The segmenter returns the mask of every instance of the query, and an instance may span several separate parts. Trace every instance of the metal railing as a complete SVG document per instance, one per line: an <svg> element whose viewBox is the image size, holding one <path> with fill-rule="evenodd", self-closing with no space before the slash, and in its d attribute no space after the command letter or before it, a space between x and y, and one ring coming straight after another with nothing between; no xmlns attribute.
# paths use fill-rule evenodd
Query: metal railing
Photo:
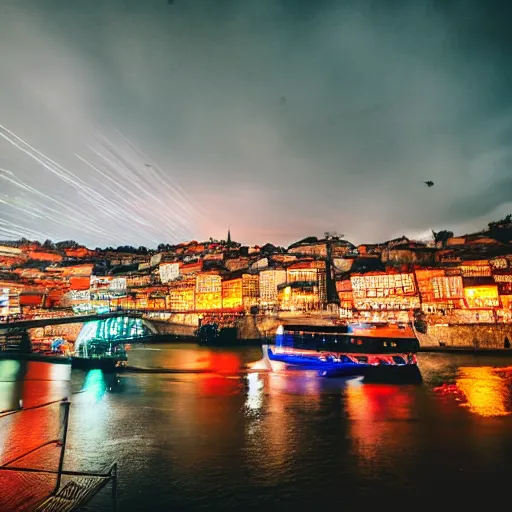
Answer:
<svg viewBox="0 0 512 512"><path fill-rule="evenodd" d="M56 483L50 494L43 497L36 506L34 510L47 512L54 511L62 512L76 510L85 505L102 489L110 482L112 483L112 510L117 510L117 463L112 464L106 472L92 472L64 470L64 464L69 418L70 402L67 397L63 399L23 408L20 402L20 408L0 412L0 419L10 415L19 414L26 411L39 409L60 403L60 431L58 437L44 442L22 454L17 456L0 466L0 472L11 472L56 475ZM44 469L14 466L15 463L45 447L51 445L60 446L61 450L57 469ZM62 476L75 477L63 486L62 482Z"/></svg>

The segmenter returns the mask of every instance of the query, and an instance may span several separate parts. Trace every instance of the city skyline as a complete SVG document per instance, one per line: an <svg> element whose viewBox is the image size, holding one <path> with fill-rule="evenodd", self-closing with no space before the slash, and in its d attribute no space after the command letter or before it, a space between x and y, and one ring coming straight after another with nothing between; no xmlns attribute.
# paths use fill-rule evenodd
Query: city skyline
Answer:
<svg viewBox="0 0 512 512"><path fill-rule="evenodd" d="M433 229L466 233L480 229L511 212L508 136L512 127L508 88L511 70L507 58L510 39L503 14L493 2L411 2L405 9L373 2L314 2L253 1L239 7L235 2L177 1L120 1L64 4L49 1L3 2L0 20L2 47L0 73L5 89L0 102L0 238L73 239L89 247L169 243L225 237L229 225L236 239L247 245L266 243L285 246L307 236L321 236L324 231L341 231L353 244L382 242L402 235L422 239Z"/></svg>

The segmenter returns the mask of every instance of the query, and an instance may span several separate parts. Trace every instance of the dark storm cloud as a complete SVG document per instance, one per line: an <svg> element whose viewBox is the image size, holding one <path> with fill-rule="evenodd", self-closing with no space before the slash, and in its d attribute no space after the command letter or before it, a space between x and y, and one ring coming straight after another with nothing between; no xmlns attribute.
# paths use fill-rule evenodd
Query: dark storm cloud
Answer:
<svg viewBox="0 0 512 512"><path fill-rule="evenodd" d="M508 101L510 36L492 2L406 2L341 2L176 0L171 6L166 0L81 2L3 0L0 10L0 123L76 176L81 181L67 182L5 140L0 140L0 222L0 235L11 222L19 233L39 233L56 238L76 238L89 244L144 243L152 245L170 238L224 236L228 224L236 238L248 243L270 242L286 244L308 235L336 229L355 242L380 241L401 234L420 235L432 229L475 229L512 208L511 147L512 113ZM124 181L128 187L137 179L146 187L131 211L113 185L75 155L92 162L98 134L106 136L125 157L115 170L103 158L101 172L120 181L124 166L132 166ZM59 225L39 213L46 207L60 209L39 195L36 211L28 209L34 193L20 187L19 181L59 201L69 201L91 221L79 222L80 214ZM117 128L155 163L153 175L145 175L145 160L116 132ZM179 184L183 189L173 200L163 192ZM122 213L116 217L108 206L110 200ZM86 198L93 190L99 194L92 202ZM434 180L432 189L422 182Z"/></svg>

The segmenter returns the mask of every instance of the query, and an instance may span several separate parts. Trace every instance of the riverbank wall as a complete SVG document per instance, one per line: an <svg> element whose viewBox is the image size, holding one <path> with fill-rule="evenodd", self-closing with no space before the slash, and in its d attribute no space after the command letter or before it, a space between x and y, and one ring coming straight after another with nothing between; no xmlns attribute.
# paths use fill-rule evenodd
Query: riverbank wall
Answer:
<svg viewBox="0 0 512 512"><path fill-rule="evenodd" d="M236 324L238 333L238 338L242 340L264 340L274 335L278 326L284 323L294 323L312 325L333 325L338 318L331 313L325 312L300 313L290 312L281 312L273 315L246 315L237 320ZM171 336L186 337L193 336L199 325L200 315L195 313L179 313L175 314L167 314L164 318L153 315L147 317L146 321L153 325L157 333L162 336L167 335Z"/></svg>
<svg viewBox="0 0 512 512"><path fill-rule="evenodd" d="M480 349L507 350L512 342L512 324L471 324L455 325L436 324L428 326L426 333L415 332L422 349L452 348L472 351ZM255 341L268 339L274 335L278 326L282 324L291 323L310 325L334 325L340 318L328 312L313 312L309 313L297 312L280 312L273 315L246 315L239 320L237 325L238 337L241 341ZM149 319L159 334L181 337L192 337L199 324L200 315L196 314L181 313L171 315L165 320Z"/></svg>
<svg viewBox="0 0 512 512"><path fill-rule="evenodd" d="M461 324L457 325L439 324L428 324L425 333L415 331L422 350L443 348L466 349L472 351L480 349L509 350L512 344L512 324L502 324ZM237 321L238 338L243 342L258 342L272 337L279 325L290 323L310 325L334 325L339 318L331 313L322 311L306 313L300 312L281 312L271 315L245 315ZM194 338L200 319L200 315L196 313L175 313L162 315L154 314L149 315L143 320L147 327L158 337L183 339ZM71 342L75 341L83 325L82 323L66 324L49 326L29 330L31 339L37 338L62 336Z"/></svg>
<svg viewBox="0 0 512 512"><path fill-rule="evenodd" d="M512 324L469 324L457 325L435 324L427 327L426 334L416 331L416 335L422 349L450 348L459 349L478 350L482 349L503 350L510 350L512 342Z"/></svg>

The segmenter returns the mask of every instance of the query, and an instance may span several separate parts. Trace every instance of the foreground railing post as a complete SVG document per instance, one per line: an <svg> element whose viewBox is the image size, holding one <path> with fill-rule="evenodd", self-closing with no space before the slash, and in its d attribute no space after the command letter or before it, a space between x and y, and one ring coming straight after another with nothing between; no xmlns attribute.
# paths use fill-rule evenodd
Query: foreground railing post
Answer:
<svg viewBox="0 0 512 512"><path fill-rule="evenodd" d="M70 403L66 398L60 405L60 430L59 437L61 446L61 450L57 475L56 485L53 494L57 493L60 487L63 468L65 453L68 426Z"/></svg>
<svg viewBox="0 0 512 512"><path fill-rule="evenodd" d="M115 464L112 467L112 510L115 512L117 511L117 463L113 463Z"/></svg>

